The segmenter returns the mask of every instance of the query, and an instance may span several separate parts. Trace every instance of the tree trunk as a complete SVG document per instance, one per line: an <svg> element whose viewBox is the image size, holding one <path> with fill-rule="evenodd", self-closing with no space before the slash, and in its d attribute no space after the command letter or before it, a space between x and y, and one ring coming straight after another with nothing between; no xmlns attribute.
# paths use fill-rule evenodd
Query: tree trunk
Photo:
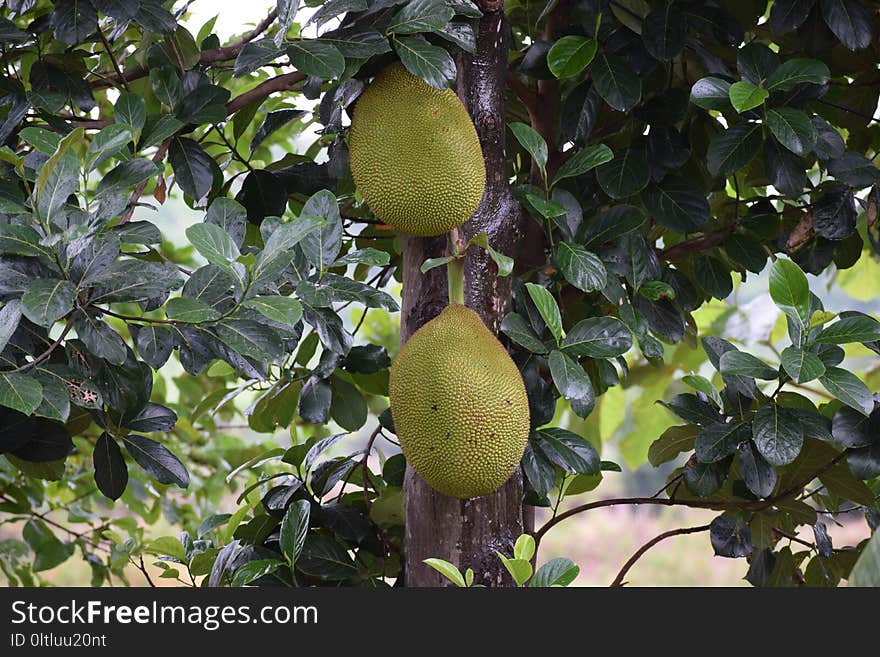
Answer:
<svg viewBox="0 0 880 657"><path fill-rule="evenodd" d="M405 556L407 586L441 586L449 584L443 576L423 564L424 559L435 557L452 562L463 571L469 567L475 571L475 582L490 586L510 585L512 581L494 551L510 555L514 541L523 531L523 480L519 471L497 492L483 497L464 501L443 496L430 487L409 467L405 481L406 511ZM476 213L462 228L465 241L485 230L494 249L513 256L521 239L524 217L508 186L505 152L505 83L507 72L508 26L499 2L480 2L484 15L479 22L477 54L458 57L458 93L474 120L485 158L487 178L486 192ZM418 268L426 258L443 255L446 237L425 239L406 238L404 242L401 341L405 342L419 327L437 315L449 302L444 268L436 268L423 275ZM510 279L498 277L495 265L482 249L470 248L465 259L465 303L480 315L487 326L496 333L509 305L511 286Z"/></svg>

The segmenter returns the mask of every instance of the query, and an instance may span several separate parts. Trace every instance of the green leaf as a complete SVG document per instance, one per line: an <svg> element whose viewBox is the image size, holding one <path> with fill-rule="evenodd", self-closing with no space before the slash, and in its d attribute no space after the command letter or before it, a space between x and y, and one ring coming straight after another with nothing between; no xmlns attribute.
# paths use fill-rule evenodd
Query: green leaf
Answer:
<svg viewBox="0 0 880 657"><path fill-rule="evenodd" d="M78 313L73 324L79 338L91 353L116 365L120 365L124 363L127 357L127 351L125 343L113 327L105 321L87 313Z"/></svg>
<svg viewBox="0 0 880 657"><path fill-rule="evenodd" d="M73 308L76 297L76 288L70 281L57 279L35 279L28 284L21 299L21 310L26 317L39 326L50 327L58 320L68 314Z"/></svg>
<svg viewBox="0 0 880 657"><path fill-rule="evenodd" d="M511 559L504 556L500 552L495 551L499 558L518 586L523 586L533 574L531 563L527 560L515 558Z"/></svg>
<svg viewBox="0 0 880 657"><path fill-rule="evenodd" d="M394 37L394 47L401 61L410 73L422 79L430 85L439 89L449 88L456 79L456 66L454 60L444 48L430 44L421 37Z"/></svg>
<svg viewBox="0 0 880 657"><path fill-rule="evenodd" d="M813 125L806 113L797 109L786 107L765 109L765 121L773 134L780 143L795 154L803 156L811 151L816 142L816 133Z"/></svg>
<svg viewBox="0 0 880 657"><path fill-rule="evenodd" d="M301 318L303 313L302 304L298 301L289 297L273 296L256 296L246 301L243 305L258 311L265 317L273 321L291 326L295 326Z"/></svg>
<svg viewBox="0 0 880 657"><path fill-rule="evenodd" d="M263 361L271 361L279 357L283 351L283 346L279 335L271 328L252 320L223 319L218 322L215 328L217 336L227 345L244 356L248 356Z"/></svg>
<svg viewBox="0 0 880 657"><path fill-rule="evenodd" d="M806 383L824 375L826 369L821 359L817 356L799 347L793 346L789 346L782 351L781 358L781 364L786 373L791 377L794 382L799 384Z"/></svg>
<svg viewBox="0 0 880 657"><path fill-rule="evenodd" d="M227 231L218 225L211 223L196 223L186 229L186 236L199 253L210 263L222 266L229 267L231 262L238 258L240 253L238 248Z"/></svg>
<svg viewBox="0 0 880 657"><path fill-rule="evenodd" d="M440 573L457 586L463 588L467 586L464 578L457 567L449 562L438 558L431 558L423 560L424 563Z"/></svg>
<svg viewBox="0 0 880 657"><path fill-rule="evenodd" d="M516 541L514 547L514 558L519 559L530 561L535 554L536 546L534 538L529 534L522 534Z"/></svg>
<svg viewBox="0 0 880 657"><path fill-rule="evenodd" d="M578 566L568 559L559 557L551 560L539 567L529 583L529 587L565 587L572 583L577 577L580 571Z"/></svg>
<svg viewBox="0 0 880 657"><path fill-rule="evenodd" d="M514 259L501 253L492 248L488 241L488 234L484 231L482 231L468 241L468 245L473 244L485 250L498 268L498 275L502 277L506 277L513 271Z"/></svg>
<svg viewBox="0 0 880 657"><path fill-rule="evenodd" d="M553 350L549 357L549 367L554 382L561 395L570 402L573 411L580 417L587 417L595 406L595 392L589 377L583 368L578 362L561 351Z"/></svg>
<svg viewBox="0 0 880 657"><path fill-rule="evenodd" d="M587 318L577 323L568 333L562 345L562 349L566 354L577 357L612 358L626 353L632 346L632 335L628 328L617 318L606 316Z"/></svg>
<svg viewBox="0 0 880 657"><path fill-rule="evenodd" d="M192 323L209 322L219 319L221 315L216 309L206 303L193 298L183 297L176 297L169 300L166 304L165 311L168 318L174 320L187 323Z"/></svg>
<svg viewBox="0 0 880 657"><path fill-rule="evenodd" d="M590 443L580 436L570 431L560 428L545 428L538 431L540 449L547 457L551 461L570 474L598 474L601 469L601 462L597 451Z"/></svg>
<svg viewBox="0 0 880 657"><path fill-rule="evenodd" d="M64 563L75 552L76 543L62 543L43 522L35 518L30 518L22 529L22 537L31 549L35 555L33 569L36 572L52 569Z"/></svg>
<svg viewBox="0 0 880 657"><path fill-rule="evenodd" d="M848 586L853 587L880 587L880 533L875 533L869 541L865 544L859 557L852 569L847 579Z"/></svg>
<svg viewBox="0 0 880 657"><path fill-rule="evenodd" d="M36 209L40 217L46 221L54 220L58 211L66 202L68 197L79 189L80 161L73 146L83 138L83 128L77 128L61 139L55 152L41 167L37 176L34 187L34 194L36 201Z"/></svg>
<svg viewBox="0 0 880 657"><path fill-rule="evenodd" d="M825 22L838 39L850 50L860 50L869 46L872 39L872 17L862 2L855 0L822 0L820 4Z"/></svg>
<svg viewBox="0 0 880 657"><path fill-rule="evenodd" d="M360 264L379 267L388 265L390 261L390 256L387 252L378 250L371 247L354 250L337 259L332 266L333 268L353 264Z"/></svg>
<svg viewBox="0 0 880 657"><path fill-rule="evenodd" d="M157 556L169 556L182 562L186 562L186 549L178 538L171 536L163 536L147 542L144 546L144 550L147 554L151 554Z"/></svg>
<svg viewBox="0 0 880 657"><path fill-rule="evenodd" d="M714 176L733 173L747 165L759 150L762 140L761 125L756 123L744 123L732 126L716 135L710 143L707 153L707 164L710 173Z"/></svg>
<svg viewBox="0 0 880 657"><path fill-rule="evenodd" d="M508 313L501 322L500 330L512 340L526 349L534 353L543 354L548 352L548 348L534 331L525 319L520 315L516 313Z"/></svg>
<svg viewBox="0 0 880 657"><path fill-rule="evenodd" d="M558 343L562 338L563 332L561 315L556 301L552 294L544 287L533 283L526 283L526 287L529 295L537 308L542 318Z"/></svg>
<svg viewBox="0 0 880 657"><path fill-rule="evenodd" d="M548 159L548 148L546 143L542 136L529 125L519 122L514 122L508 126L521 146L531 155L534 161L542 172L544 173Z"/></svg>
<svg viewBox="0 0 880 657"><path fill-rule="evenodd" d="M579 289L586 292L591 292L603 289L607 282L607 272L602 260L596 255L578 244L566 242L561 242L557 248L556 257L557 263L566 280Z"/></svg>
<svg viewBox="0 0 880 657"><path fill-rule="evenodd" d="M345 69L345 58L334 45L317 39L306 39L290 42L286 48L292 65L299 71L307 75L311 75L326 80L341 76Z"/></svg>
<svg viewBox="0 0 880 657"><path fill-rule="evenodd" d="M861 315L841 318L836 322L824 328L815 338L813 342L820 343L841 344L857 342L868 342L880 340L880 322L868 316Z"/></svg>
<svg viewBox="0 0 880 657"><path fill-rule="evenodd" d="M86 171L90 172L109 156L126 146L134 138L128 125L118 124L112 124L103 128L93 137L86 154Z"/></svg>
<svg viewBox="0 0 880 657"><path fill-rule="evenodd" d="M592 144L579 150L565 162L560 166L553 181L554 186L562 180L568 178L580 176L596 167L611 161L614 157L613 152L604 144Z"/></svg>
<svg viewBox="0 0 880 657"><path fill-rule="evenodd" d="M694 389L705 394L714 401L719 408L723 408L723 402L719 392L709 380L702 376L693 374L682 376L682 382Z"/></svg>
<svg viewBox="0 0 880 657"><path fill-rule="evenodd" d="M720 461L734 453L741 442L748 440L749 436L747 425L743 423L734 423L730 424L719 423L709 425L702 429L695 440L695 452L698 460L702 463L712 463Z"/></svg>
<svg viewBox="0 0 880 657"><path fill-rule="evenodd" d="M232 587L241 587L249 585L260 578L276 572L284 563L275 559L258 559L243 564L236 569L232 577L231 584Z"/></svg>
<svg viewBox="0 0 880 657"><path fill-rule="evenodd" d="M0 224L0 253L52 258L52 252L41 245L39 233L29 226L14 224Z"/></svg>
<svg viewBox="0 0 880 657"><path fill-rule="evenodd" d="M423 274L437 267L445 265L456 259L456 256L442 256L444 257L430 258L425 260L420 267L421 274Z"/></svg>
<svg viewBox="0 0 880 657"><path fill-rule="evenodd" d="M570 35L563 37L554 43L548 52L547 57L548 67L555 77L559 79L578 76L590 63L595 56L598 44L595 39L578 36Z"/></svg>
<svg viewBox="0 0 880 657"><path fill-rule="evenodd" d="M136 140L139 136L145 124L146 116L145 102L144 97L136 93L121 92L115 106L114 118L116 124L127 126Z"/></svg>
<svg viewBox="0 0 880 657"><path fill-rule="evenodd" d="M157 171L156 165L150 160L145 158L134 158L112 169L102 178L97 187L97 197L102 198L110 197L115 194L126 195L131 187L156 175Z"/></svg>
<svg viewBox="0 0 880 657"><path fill-rule="evenodd" d="M771 367L758 358L748 353L744 352L731 350L722 354L719 360L719 370L722 374L729 375L737 375L766 380L772 380L777 379L779 375L778 370Z"/></svg>
<svg viewBox="0 0 880 657"><path fill-rule="evenodd" d="M535 211L543 217L547 219L552 219L556 217L561 217L567 214L568 210L562 204L547 199L542 195L530 192L525 193L526 207Z"/></svg>
<svg viewBox="0 0 880 657"><path fill-rule="evenodd" d="M288 507L281 524L280 537L280 548L291 567L295 565L302 551L309 527L310 512L311 506L309 500L302 499L294 502Z"/></svg>
<svg viewBox="0 0 880 657"><path fill-rule="evenodd" d="M762 105L769 95L768 91L744 81L734 83L730 86L729 93L731 103L737 112L741 113Z"/></svg>
<svg viewBox="0 0 880 657"><path fill-rule="evenodd" d="M280 225L274 230L266 241L262 252L257 256L252 275L254 285L273 280L290 264L293 258L293 247L311 232L325 225L325 220L320 217L303 214L293 221Z"/></svg>
<svg viewBox="0 0 880 657"><path fill-rule="evenodd" d="M6 302L4 306L0 309L0 354L5 349L10 339L15 332L19 325L22 314L21 302L15 298Z"/></svg>
<svg viewBox="0 0 880 657"><path fill-rule="evenodd" d="M348 431L358 431L367 420L368 408L364 397L356 387L335 374L331 379L332 396L330 410L330 416L339 426Z"/></svg>
<svg viewBox="0 0 880 657"><path fill-rule="evenodd" d="M651 444L648 450L648 461L655 467L673 460L681 453L688 452L694 448L697 435L701 430L699 426L692 424L677 426L667 428L660 437Z"/></svg>
<svg viewBox="0 0 880 657"><path fill-rule="evenodd" d="M0 372L0 405L14 409L26 415L32 415L40 405L43 398L42 385L35 379L22 373Z"/></svg>
<svg viewBox="0 0 880 657"><path fill-rule="evenodd" d="M584 245L588 247L592 244L600 244L614 242L618 238L639 229L645 223L645 216L640 208L630 205L615 205L602 213L587 227Z"/></svg>
<svg viewBox="0 0 880 657"><path fill-rule="evenodd" d="M454 11L445 0L411 0L392 17L386 29L386 34L410 34L420 32L432 32L443 28L453 17Z"/></svg>
<svg viewBox="0 0 880 657"><path fill-rule="evenodd" d="M752 421L753 438L756 446L761 455L772 465L779 466L793 462L800 452L803 445L804 438L803 431L796 416L792 415L787 409L771 402L758 409Z"/></svg>
<svg viewBox="0 0 880 657"><path fill-rule="evenodd" d="M809 286L805 275L798 265L788 260L778 259L772 265L769 277L769 290L771 297L778 307L803 330L809 324L810 312L810 295Z"/></svg>
<svg viewBox="0 0 880 657"><path fill-rule="evenodd" d="M604 192L614 199L626 198L637 194L647 186L650 180L650 170L645 147L632 146L621 153L615 154L614 158L596 169L597 180Z"/></svg>
<svg viewBox="0 0 880 657"><path fill-rule="evenodd" d="M641 80L632 70L626 60L619 56L603 52L596 57L591 70L593 82L598 93L612 108L622 112L629 112L641 100Z"/></svg>
<svg viewBox="0 0 880 657"><path fill-rule="evenodd" d="M867 416L872 413L874 406L873 396L865 384L857 377L847 370L836 367L829 367L823 376L819 376L819 382L833 395L838 398L841 402Z"/></svg>
<svg viewBox="0 0 880 657"><path fill-rule="evenodd" d="M806 83L821 85L827 83L830 73L828 67L824 62L815 59L795 58L786 61L770 74L765 83L765 88L771 92L787 91L799 84Z"/></svg>
<svg viewBox="0 0 880 657"><path fill-rule="evenodd" d="M732 85L728 82L722 79L713 77L704 77L696 82L691 88L690 99L692 103L706 110L727 111L732 108L729 92Z"/></svg>

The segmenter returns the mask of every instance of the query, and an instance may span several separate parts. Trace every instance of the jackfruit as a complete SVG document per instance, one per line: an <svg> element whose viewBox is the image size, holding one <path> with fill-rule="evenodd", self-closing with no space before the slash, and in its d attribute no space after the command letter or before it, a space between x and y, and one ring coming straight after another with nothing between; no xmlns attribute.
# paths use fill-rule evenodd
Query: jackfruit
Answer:
<svg viewBox="0 0 880 657"><path fill-rule="evenodd" d="M433 236L445 233L468 220L477 208L484 193L486 178L484 161L477 133L466 109L453 91L436 89L410 73L398 62L384 69L357 100L353 113L349 136L350 167L357 187L376 216L399 231L416 236Z"/></svg>
<svg viewBox="0 0 880 657"><path fill-rule="evenodd" d="M462 305L452 304L414 333L401 349L390 370L389 387L392 417L402 449L409 463L428 484L445 495L465 499L486 495L501 487L515 471L523 455L529 432L529 409L525 387L520 373L508 353L475 312Z"/></svg>

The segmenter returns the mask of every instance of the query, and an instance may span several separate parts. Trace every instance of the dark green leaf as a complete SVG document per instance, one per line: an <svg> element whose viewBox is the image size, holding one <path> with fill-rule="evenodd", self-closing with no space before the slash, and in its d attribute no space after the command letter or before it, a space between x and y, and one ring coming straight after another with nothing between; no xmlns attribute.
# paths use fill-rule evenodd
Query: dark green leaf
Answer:
<svg viewBox="0 0 880 657"><path fill-rule="evenodd" d="M710 526L710 538L713 549L717 556L736 558L748 556L752 551L751 531L745 519L738 514L724 513L713 520Z"/></svg>
<svg viewBox="0 0 880 657"><path fill-rule="evenodd" d="M873 396L865 384L857 377L847 370L836 367L829 367L823 376L819 377L819 381L828 391L846 405L866 415L870 414L874 407Z"/></svg>
<svg viewBox="0 0 880 657"><path fill-rule="evenodd" d="M801 26L806 20L812 8L815 4L817 0L774 0L771 10L769 20L769 24L773 33L781 35L791 31Z"/></svg>
<svg viewBox="0 0 880 657"><path fill-rule="evenodd" d="M297 568L307 575L330 581L338 581L347 579L356 574L357 570L355 564L344 546L337 541L325 535L312 533L307 537L297 562Z"/></svg>
<svg viewBox="0 0 880 657"><path fill-rule="evenodd" d="M701 287L712 296L720 300L726 299L733 292L733 284L730 271L722 261L713 256L703 255L694 260L694 271L696 279Z"/></svg>
<svg viewBox="0 0 880 657"><path fill-rule="evenodd" d="M520 315L516 313L508 313L504 318L501 324L500 330L512 340L529 351L541 354L548 352L548 348L533 330L526 320Z"/></svg>
<svg viewBox="0 0 880 657"><path fill-rule="evenodd" d="M786 148L782 146L775 140L765 140L763 148L765 171L772 185L782 193L791 198L796 198L803 194L807 182L806 171L803 160Z"/></svg>
<svg viewBox="0 0 880 657"><path fill-rule="evenodd" d="M456 67L454 61L445 49L431 44L419 37L402 37L394 39L394 47L401 61L410 73L424 80L430 85L439 89L449 88L456 78Z"/></svg>
<svg viewBox="0 0 880 657"><path fill-rule="evenodd" d="M78 313L74 322L74 326L80 339L89 351L95 355L106 360L115 365L121 365L126 361L128 352L124 341L112 326L105 321L87 313Z"/></svg>
<svg viewBox="0 0 880 657"><path fill-rule="evenodd" d="M557 248L556 259L558 265L566 280L577 288L586 292L591 292L603 289L606 285L607 277L606 269L601 259L578 244L563 242Z"/></svg>
<svg viewBox="0 0 880 657"><path fill-rule="evenodd" d="M64 563L74 552L77 544L73 543L66 544L60 541L42 521L32 517L24 526L22 530L22 537L34 553L33 571L38 572L52 569Z"/></svg>
<svg viewBox="0 0 880 657"><path fill-rule="evenodd" d="M719 133L712 139L707 152L707 163L709 171L713 176L732 173L746 166L752 159L760 147L762 139L761 126L755 123L745 123L735 125Z"/></svg>
<svg viewBox="0 0 880 657"><path fill-rule="evenodd" d="M20 373L0 372L0 406L14 409L26 415L31 415L40 406L42 399L42 386L35 378Z"/></svg>
<svg viewBox="0 0 880 657"><path fill-rule="evenodd" d="M647 50L652 56L661 61L669 61L673 59L682 51L685 41L687 23L678 5L669 2L654 10L646 16L642 24L642 39Z"/></svg>
<svg viewBox="0 0 880 657"><path fill-rule="evenodd" d="M548 160L548 148L546 143L542 136L530 126L523 123L518 122L509 124L509 128L520 144L532 157L539 169L544 170Z"/></svg>
<svg viewBox="0 0 880 657"><path fill-rule="evenodd" d="M280 536L280 548L291 566L295 565L303 549L309 527L310 513L310 502L306 500L297 500L288 507L282 522Z"/></svg>
<svg viewBox="0 0 880 657"><path fill-rule="evenodd" d="M746 424L728 424L718 423L709 425L702 429L695 440L695 453L701 463L713 463L722 460L735 452L739 444L749 439L749 432Z"/></svg>
<svg viewBox="0 0 880 657"><path fill-rule="evenodd" d="M814 342L820 343L841 344L856 342L867 342L880 340L880 322L866 315L857 315L842 318L826 327L814 338Z"/></svg>
<svg viewBox="0 0 880 657"><path fill-rule="evenodd" d="M554 349L550 354L549 359L550 371L557 388L564 398L569 401L575 413L580 417L587 417L593 409L595 402L595 393L591 382L587 374L579 363L562 352Z"/></svg>
<svg viewBox="0 0 880 657"><path fill-rule="evenodd" d="M690 392L677 395L667 402L660 401L659 403L685 421L706 427L721 423L725 420L713 405Z"/></svg>
<svg viewBox="0 0 880 657"><path fill-rule="evenodd" d="M742 47L737 54L737 67L743 79L755 86L763 86L765 81L780 65L780 58L768 45L754 41Z"/></svg>
<svg viewBox="0 0 880 657"><path fill-rule="evenodd" d="M642 211L638 207L630 205L617 205L611 207L598 216L587 228L584 243L586 247L592 244L601 244L611 242L628 233L633 232L640 228L645 223L645 217Z"/></svg>
<svg viewBox="0 0 880 657"><path fill-rule="evenodd" d="M195 200L200 200L209 193L213 185L214 171L217 166L213 159L207 154L199 143L191 139L176 136L171 142L169 153L169 161L174 171L177 183L184 192Z"/></svg>
<svg viewBox="0 0 880 657"><path fill-rule="evenodd" d="M138 327L131 331L140 357L151 367L158 370L167 362L173 348L173 335L170 329L154 324L149 324ZM129 325L130 330L135 327Z"/></svg>
<svg viewBox="0 0 880 657"><path fill-rule="evenodd" d="M114 500L118 499L125 490L128 480L127 466L118 444L106 433L102 433L95 445L93 457L94 463L94 476L98 489L107 497Z"/></svg>
<svg viewBox="0 0 880 657"><path fill-rule="evenodd" d="M778 378L779 374L777 370L771 367L758 358L745 352L731 350L721 355L719 362L719 370L722 374L743 376L767 380L773 380Z"/></svg>
<svg viewBox="0 0 880 657"><path fill-rule="evenodd" d="M815 130L808 116L802 111L786 107L765 109L765 120L772 133L781 144L798 155L804 155L811 151L816 141L816 135Z"/></svg>
<svg viewBox="0 0 880 657"><path fill-rule="evenodd" d="M272 39L259 39L250 42L244 45L239 52L234 65L233 74L236 78L245 76L256 71L277 59L285 51L279 46L282 44L274 42Z"/></svg>
<svg viewBox="0 0 880 657"><path fill-rule="evenodd" d="M803 431L797 418L787 409L771 402L762 407L756 412L752 424L752 428L755 445L762 456L771 464L777 466L788 464L795 460L801 450L804 438Z"/></svg>
<svg viewBox="0 0 880 657"><path fill-rule="evenodd" d="M847 152L829 161L827 165L828 172L838 180L859 189L871 186L880 178L880 172L871 160L860 154L852 152Z"/></svg>
<svg viewBox="0 0 880 657"><path fill-rule="evenodd" d="M29 283L21 299L21 311L26 317L39 326L49 327L72 310L76 296L76 288L69 281L56 279L35 279Z"/></svg>
<svg viewBox="0 0 880 657"><path fill-rule="evenodd" d="M806 277L801 269L794 263L788 260L778 259L772 265L769 278L769 291L773 300L780 309L803 329L808 326L811 308L809 287Z"/></svg>
<svg viewBox="0 0 880 657"><path fill-rule="evenodd" d="M329 417L332 398L332 388L328 382L313 375L306 382L302 389L298 403L298 413L304 421L313 424L324 424Z"/></svg>
<svg viewBox="0 0 880 657"><path fill-rule="evenodd" d="M580 176L596 167L608 162L612 160L614 156L611 150L605 144L593 144L577 151L573 156L560 166L552 184L556 184L563 179Z"/></svg>
<svg viewBox="0 0 880 657"><path fill-rule="evenodd" d="M603 52L595 58L592 68L592 79L598 93L610 106L619 111L624 112L630 111L641 100L641 80L632 70L625 60L618 55L608 54Z"/></svg>
<svg viewBox="0 0 880 657"><path fill-rule="evenodd" d="M287 50L291 63L299 71L307 75L311 75L326 80L341 76L345 69L345 58L334 45L318 40L300 40L291 42L287 45Z"/></svg>
<svg viewBox="0 0 880 657"><path fill-rule="evenodd" d="M708 110L727 111L732 109L729 93L731 86L730 82L714 77L704 77L696 82L691 89L690 98L691 102L699 107Z"/></svg>
<svg viewBox="0 0 880 657"><path fill-rule="evenodd" d="M585 319L577 323L567 334L562 344L562 349L566 354L577 357L612 358L626 353L632 346L632 334L620 320L613 317L605 316Z"/></svg>
<svg viewBox="0 0 880 657"><path fill-rule="evenodd" d="M825 22L838 39L850 50L859 50L869 46L872 38L871 25L871 17L860 0L819 0Z"/></svg>
<svg viewBox="0 0 880 657"><path fill-rule="evenodd" d="M545 323L558 342L562 337L562 321L560 311L555 299L551 293L545 288L539 285L532 283L527 283L526 288L530 297Z"/></svg>
<svg viewBox="0 0 880 657"><path fill-rule="evenodd" d="M855 231L857 219L854 196L849 187L838 182L825 187L825 191L819 199L813 204L813 216L812 227L817 234L829 240L843 240L849 236Z"/></svg>
<svg viewBox="0 0 880 657"><path fill-rule="evenodd" d="M786 373L797 383L806 383L817 378L825 373L825 366L817 356L801 348L794 346L789 346L781 353L781 360L782 366Z"/></svg>
<svg viewBox="0 0 880 657"><path fill-rule="evenodd" d="M409 34L420 32L432 32L443 28L453 17L454 11L445 0L411 0L392 17L386 29L386 33Z"/></svg>
<svg viewBox="0 0 880 657"><path fill-rule="evenodd" d="M646 149L642 146L632 146L622 152L615 153L614 159L595 169L597 180L605 193L615 199L625 198L637 194L647 186L650 180L650 169L646 154Z"/></svg>
<svg viewBox="0 0 880 657"><path fill-rule="evenodd" d="M161 444L157 442L136 434L129 434L124 439L124 443L128 452L136 463L142 467L151 477L163 484L174 484L184 489L188 487L190 482L189 474L184 466L177 457Z"/></svg>
<svg viewBox="0 0 880 657"><path fill-rule="evenodd" d="M741 442L738 448L739 458L739 470L747 487L752 493L761 498L769 497L775 489L777 477L775 468L766 461L754 447L751 441Z"/></svg>
<svg viewBox="0 0 880 657"><path fill-rule="evenodd" d="M690 425L672 426L665 430L661 436L652 443L647 454L649 463L655 467L673 460L681 453L690 451L694 449L696 437L701 430L699 426Z"/></svg>
<svg viewBox="0 0 880 657"><path fill-rule="evenodd" d="M826 83L830 74L829 70L826 64L819 60L795 58L786 61L771 74L766 81L765 88L771 92L788 91L797 85L806 83L818 85L822 85Z"/></svg>
<svg viewBox="0 0 880 657"><path fill-rule="evenodd" d="M539 444L541 449L548 459L567 472L573 474L596 474L600 472L600 461L599 456L594 447L587 441L573 432L559 428L545 428L538 432L540 439Z"/></svg>
<svg viewBox="0 0 880 657"><path fill-rule="evenodd" d="M186 236L199 253L210 263L221 266L229 267L231 263L241 254L231 236L220 226L213 223L196 223L186 228Z"/></svg>
<svg viewBox="0 0 880 657"><path fill-rule="evenodd" d="M870 446L876 439L876 431L880 426L880 413L873 412L868 416L847 406L842 406L835 414L832 421L832 438L839 444L849 448L858 448Z"/></svg>
<svg viewBox="0 0 880 657"><path fill-rule="evenodd" d="M709 219L709 204L705 194L694 186L684 178L679 176L668 176L659 184L651 184L642 193L642 198L647 209L658 223L680 233L687 233L699 230Z"/></svg>

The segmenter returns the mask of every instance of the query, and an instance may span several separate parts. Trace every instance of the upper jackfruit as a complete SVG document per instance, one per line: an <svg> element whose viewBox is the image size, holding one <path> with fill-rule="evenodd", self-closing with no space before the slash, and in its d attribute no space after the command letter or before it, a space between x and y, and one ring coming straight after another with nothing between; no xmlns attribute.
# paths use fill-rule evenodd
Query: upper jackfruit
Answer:
<svg viewBox="0 0 880 657"><path fill-rule="evenodd" d="M475 312L455 303L414 333L401 349L390 370L389 392L395 429L408 462L427 483L445 495L465 499L490 494L503 485L516 469L523 455L529 432L529 409L525 387L519 371L508 353Z"/></svg>
<svg viewBox="0 0 880 657"><path fill-rule="evenodd" d="M467 221L479 205L485 188L485 166L477 133L466 109L453 91L436 89L409 73L399 61L381 72L358 99L354 109L349 136L350 167L357 187L376 216L399 231L416 236L431 236L443 234Z"/></svg>

